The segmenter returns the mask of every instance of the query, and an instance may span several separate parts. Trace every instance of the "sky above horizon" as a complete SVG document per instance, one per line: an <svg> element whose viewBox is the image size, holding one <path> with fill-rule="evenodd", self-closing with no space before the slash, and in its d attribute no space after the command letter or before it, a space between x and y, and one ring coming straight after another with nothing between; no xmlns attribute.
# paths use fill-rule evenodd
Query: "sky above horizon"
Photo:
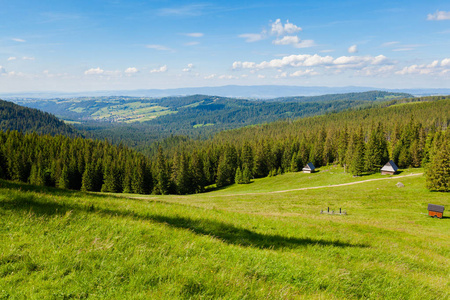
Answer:
<svg viewBox="0 0 450 300"><path fill-rule="evenodd" d="M450 1L352 1L214 1L200 2L182 1L92 0L42 1L20 0L8 1L0 0L0 93L42 91L76 92L81 91L151 89L231 85L362 86L380 88L450 88Z"/></svg>

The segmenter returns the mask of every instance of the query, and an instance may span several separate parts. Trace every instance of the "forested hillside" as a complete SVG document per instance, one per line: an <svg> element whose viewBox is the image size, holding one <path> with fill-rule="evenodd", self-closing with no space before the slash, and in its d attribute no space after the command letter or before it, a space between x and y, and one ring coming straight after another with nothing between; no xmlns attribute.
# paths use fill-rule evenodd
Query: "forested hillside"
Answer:
<svg viewBox="0 0 450 300"><path fill-rule="evenodd" d="M26 133L35 132L39 134L48 134L53 135L60 134L73 137L79 135L75 129L52 115L38 110L20 106L11 102L0 100L0 131L13 130L17 130Z"/></svg>
<svg viewBox="0 0 450 300"><path fill-rule="evenodd" d="M317 96L309 96L287 97L282 97L271 99L271 101L296 102L313 102L328 101L351 100L356 100L377 101L407 98L412 98L413 96L407 93L397 93L381 91L370 91L366 92L353 93L335 94L329 94Z"/></svg>
<svg viewBox="0 0 450 300"><path fill-rule="evenodd" d="M356 175L377 172L388 159L392 159L402 168L432 165L438 176L428 176L430 189L448 191L448 147L450 131L446 130L450 122L450 97L428 97L380 104L373 108L352 110L328 115L243 128L219 133L213 138L206 140L173 137L155 145L155 154L150 159L123 146L113 146L107 142L62 137L40 136L33 134L24 135L13 131L0 134L0 159L1 177L36 184L91 191L125 192L165 194L186 194L204 191L207 186L214 184L219 187L235 183L248 183L252 178L275 176L284 172L298 172L309 161L318 167L330 164L345 165L350 172Z"/></svg>
<svg viewBox="0 0 450 300"><path fill-rule="evenodd" d="M223 130L237 128L249 125L268 123L273 121L311 116L340 111L357 107L366 107L376 101L401 97L410 97L410 94L374 91L370 92L327 95L312 97L297 97L259 101L201 95L196 95L180 97L148 98L124 97L100 97L42 100L16 100L22 105L40 109L54 114L66 120L77 121L76 125L80 130L87 131L90 137L100 139L106 138L115 144L122 143L143 151L154 141L174 134L195 137L200 136L205 137Z"/></svg>

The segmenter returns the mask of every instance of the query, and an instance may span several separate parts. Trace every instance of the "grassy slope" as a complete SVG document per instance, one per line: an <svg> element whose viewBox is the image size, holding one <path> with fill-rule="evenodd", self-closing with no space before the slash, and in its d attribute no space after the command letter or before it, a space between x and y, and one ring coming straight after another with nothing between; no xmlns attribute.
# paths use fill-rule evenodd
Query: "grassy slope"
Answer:
<svg viewBox="0 0 450 300"><path fill-rule="evenodd" d="M381 177L373 175L355 179L335 167L313 174L291 173L205 194L185 196L147 196L142 199L128 199L111 195L96 195L1 182L0 195L0 297L53 298L111 297L116 298L223 298L232 299L255 298L357 298L444 299L450 297L450 218L439 220L426 217L426 203L442 204L450 209L450 195L425 190L423 176L367 182L356 185L272 194L234 195L244 192L256 192L349 182ZM348 212L347 216L319 214L320 209L341 207ZM398 180L405 184L404 188L395 187Z"/></svg>

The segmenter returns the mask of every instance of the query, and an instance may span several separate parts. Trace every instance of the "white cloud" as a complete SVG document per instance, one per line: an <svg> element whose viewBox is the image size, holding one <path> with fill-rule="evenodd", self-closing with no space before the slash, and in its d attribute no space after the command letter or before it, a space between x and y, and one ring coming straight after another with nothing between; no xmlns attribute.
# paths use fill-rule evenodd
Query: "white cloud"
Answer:
<svg viewBox="0 0 450 300"><path fill-rule="evenodd" d="M186 5L177 7L163 8L158 11L158 14L162 16L199 16L203 14L204 10L208 8L210 6L207 4L188 4L190 5Z"/></svg>
<svg viewBox="0 0 450 300"><path fill-rule="evenodd" d="M0 74L2 74L6 73L6 71L4 67L2 66L0 66Z"/></svg>
<svg viewBox="0 0 450 300"><path fill-rule="evenodd" d="M271 42L276 45L291 45L297 48L306 48L310 47L315 46L314 40L302 40L294 34L302 30L301 28L287 21L284 25L279 18L275 22L270 23L270 30L263 29L260 33L251 33L241 34L237 37L244 38L247 43L256 42L265 39L270 36L276 36L277 38Z"/></svg>
<svg viewBox="0 0 450 300"><path fill-rule="evenodd" d="M254 42L262 40L265 38L265 34L261 33L262 34L255 34L249 33L247 34L242 34L238 36L238 37L246 39L245 41L251 43L249 42Z"/></svg>
<svg viewBox="0 0 450 300"><path fill-rule="evenodd" d="M183 44L183 45L188 46L194 46L200 44L199 42L195 41L191 42L188 42Z"/></svg>
<svg viewBox="0 0 450 300"><path fill-rule="evenodd" d="M357 45L353 45L348 48L348 53L356 53L358 52Z"/></svg>
<svg viewBox="0 0 450 300"><path fill-rule="evenodd" d="M381 45L383 47L390 47L396 45L400 43L399 41L393 41L389 42L386 42Z"/></svg>
<svg viewBox="0 0 450 300"><path fill-rule="evenodd" d="M146 45L146 48L162 51L169 51L174 52L174 50L168 47L162 45L154 44L149 44L151 45Z"/></svg>
<svg viewBox="0 0 450 300"><path fill-rule="evenodd" d="M125 71L124 70L125 74L129 75L134 74L139 72L140 71L136 68L134 67L131 67L127 68Z"/></svg>
<svg viewBox="0 0 450 300"><path fill-rule="evenodd" d="M313 69L309 69L305 70L299 70L295 72L290 74L289 76L292 77L298 77L308 75L318 75L319 73L314 71Z"/></svg>
<svg viewBox="0 0 450 300"><path fill-rule="evenodd" d="M297 36L285 36L277 39L272 42L272 43L276 45L292 45L297 48L306 48L310 47L315 46L315 44L313 40L302 40Z"/></svg>
<svg viewBox="0 0 450 300"><path fill-rule="evenodd" d="M264 79L267 77L264 75L258 75L257 77L260 79Z"/></svg>
<svg viewBox="0 0 450 300"><path fill-rule="evenodd" d="M35 58L33 57L29 57L25 56L21 59L26 60L35 60Z"/></svg>
<svg viewBox="0 0 450 300"><path fill-rule="evenodd" d="M86 75L99 75L104 73L105 71L99 67L95 68L92 68L88 70L87 70L83 73Z"/></svg>
<svg viewBox="0 0 450 300"><path fill-rule="evenodd" d="M215 74L210 74L212 75L205 76L204 79L212 79L218 76Z"/></svg>
<svg viewBox="0 0 450 300"><path fill-rule="evenodd" d="M441 61L441 66L443 67L450 66L450 58L446 58Z"/></svg>
<svg viewBox="0 0 450 300"><path fill-rule="evenodd" d="M380 66L382 67L374 66L369 66L365 67L360 70L356 72L356 74L366 76L376 76L388 74L391 74L395 67L396 66L390 65L386 65L388 66Z"/></svg>
<svg viewBox="0 0 450 300"><path fill-rule="evenodd" d="M184 35L191 37L199 38L204 36L204 34L199 32L194 32L196 33L187 33Z"/></svg>
<svg viewBox="0 0 450 300"><path fill-rule="evenodd" d="M352 70L359 71L369 67L371 72L375 72L373 69L385 66L391 66L395 64L386 57L382 55L375 56L343 56L335 58L331 56L323 56L316 54L312 55L304 54L292 55L286 56L280 59L275 59L268 61L263 61L259 63L253 62L243 62L237 61L233 63L232 68L234 70L250 69L250 73L265 69L277 69L280 74L275 78L284 78L285 68L301 68L288 75L291 77L310 75L317 75L320 73L316 70L313 70L312 67L321 67L328 72L335 72L339 70ZM386 72L387 68L382 71ZM301 69L302 67L307 69Z"/></svg>
<svg viewBox="0 0 450 300"><path fill-rule="evenodd" d="M302 30L303 29L291 23L287 20L285 24L283 25L280 19L277 19L276 21L271 24L271 28L270 33L274 35L280 36L288 34L293 34Z"/></svg>
<svg viewBox="0 0 450 300"><path fill-rule="evenodd" d="M333 62L333 64L339 67L343 68L347 68L349 67L354 68L358 68L369 65L375 65L388 64L390 63L388 59L383 55L379 55L375 57L371 56L343 56L336 58Z"/></svg>
<svg viewBox="0 0 450 300"><path fill-rule="evenodd" d="M23 43L27 41L26 40L18 38L12 38L13 41L19 42Z"/></svg>
<svg viewBox="0 0 450 300"><path fill-rule="evenodd" d="M165 65L161 67L156 69L151 70L150 73L163 73L167 71L168 69L167 65Z"/></svg>
<svg viewBox="0 0 450 300"><path fill-rule="evenodd" d="M333 57L329 56L312 55L304 54L298 55L292 55L286 56L280 59L274 59L270 61L264 61L258 64L254 62L242 62L238 61L234 62L232 68L235 69L261 69L274 68L295 67L306 66L327 65L331 65L333 62Z"/></svg>
<svg viewBox="0 0 450 300"><path fill-rule="evenodd" d="M278 75L274 76L274 77L278 79L279 78L287 78L287 72L283 72Z"/></svg>
<svg viewBox="0 0 450 300"><path fill-rule="evenodd" d="M450 20L450 11L446 12L447 11L441 11L437 10L434 14L428 14L427 16L427 20L438 21L446 20Z"/></svg>
<svg viewBox="0 0 450 300"><path fill-rule="evenodd" d="M448 72L450 70L445 67L450 66L450 58L444 58L440 63L436 60L429 64L424 64L420 65L414 64L410 66L404 67L403 69L396 72L395 73L399 75L407 75L411 74L428 75L434 75L438 74L442 75Z"/></svg>
<svg viewBox="0 0 450 300"><path fill-rule="evenodd" d="M217 78L222 79L238 79L239 77L231 75L221 75Z"/></svg>
<svg viewBox="0 0 450 300"><path fill-rule="evenodd" d="M188 66L181 71L185 72L190 72L194 67L195 66L191 63L187 65Z"/></svg>
<svg viewBox="0 0 450 300"><path fill-rule="evenodd" d="M403 48L397 48L392 50L392 51L397 52L411 51L415 49L410 47L405 47Z"/></svg>
<svg viewBox="0 0 450 300"><path fill-rule="evenodd" d="M332 49L327 49L319 51L321 53L330 53L336 51Z"/></svg>
<svg viewBox="0 0 450 300"><path fill-rule="evenodd" d="M18 59L15 57L10 57L6 60L8 61L12 61Z"/></svg>

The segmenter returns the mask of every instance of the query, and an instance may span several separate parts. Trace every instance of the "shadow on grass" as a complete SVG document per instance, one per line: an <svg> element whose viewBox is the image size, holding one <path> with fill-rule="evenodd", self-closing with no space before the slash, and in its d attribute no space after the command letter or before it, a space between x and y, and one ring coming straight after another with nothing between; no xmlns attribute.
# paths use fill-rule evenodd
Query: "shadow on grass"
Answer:
<svg viewBox="0 0 450 300"><path fill-rule="evenodd" d="M367 245L361 244L351 244L346 242L321 240L322 239L287 237L279 235L265 234L259 233L243 228L237 227L231 224L209 219L193 219L188 217L174 216L170 216L148 213L139 214L133 211L128 211L114 210L96 207L92 205L61 204L43 199L39 199L34 195L16 195L13 198L6 201L0 201L0 208L8 210L19 210L29 212L38 216L45 216L64 215L68 211L91 213L108 217L126 217L141 221L149 221L158 223L175 228L188 230L200 236L211 236L228 244L265 249L296 248L311 245L342 247L368 247Z"/></svg>
<svg viewBox="0 0 450 300"><path fill-rule="evenodd" d="M42 186L33 185L31 184L19 183L11 181L0 180L0 188L5 188L20 191L41 193L50 194L54 196L71 197L80 197L87 194L92 197L107 198L116 197L118 196L107 194L103 194L92 192L85 192L74 190L63 189L54 187Z"/></svg>

